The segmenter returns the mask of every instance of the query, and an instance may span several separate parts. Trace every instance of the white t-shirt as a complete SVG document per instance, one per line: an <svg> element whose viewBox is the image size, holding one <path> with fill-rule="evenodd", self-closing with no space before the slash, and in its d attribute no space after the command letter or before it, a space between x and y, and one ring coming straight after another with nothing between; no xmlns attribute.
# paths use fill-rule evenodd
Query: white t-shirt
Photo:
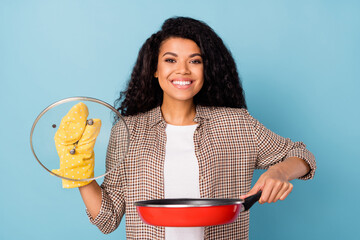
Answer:
<svg viewBox="0 0 360 240"><path fill-rule="evenodd" d="M165 198L200 198L199 179L199 165L195 153L193 136L197 125L178 126L167 124L166 131L167 138L164 168L164 184ZM204 227L165 227L165 240L204 240Z"/></svg>

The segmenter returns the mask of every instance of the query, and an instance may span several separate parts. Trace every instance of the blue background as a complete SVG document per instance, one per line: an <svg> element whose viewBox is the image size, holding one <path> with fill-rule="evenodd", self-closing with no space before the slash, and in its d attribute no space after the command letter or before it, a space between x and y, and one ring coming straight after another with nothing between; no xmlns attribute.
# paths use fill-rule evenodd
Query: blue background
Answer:
<svg viewBox="0 0 360 240"><path fill-rule="evenodd" d="M124 221L117 230L109 235L104 235L88 222L78 189L66 190L61 188L59 179L49 175L35 160L30 150L29 137L32 123L43 108L56 101L71 96L89 96L113 103L128 79L139 49L148 36L157 30L166 18L178 15L193 17L207 22L222 38L233 54L243 83L250 112L267 127L284 137L304 141L317 158L318 169L314 181L294 181L294 190L286 200L272 204L256 205L252 208L250 234L250 239L359 239L359 167L360 112L359 107L360 73L360 1L307 0L303 1L194 1L129 1L81 1L77 0L49 1L0 0L0 7L0 122L1 195L0 200L0 239L125 239ZM262 172L256 171L255 180Z"/></svg>

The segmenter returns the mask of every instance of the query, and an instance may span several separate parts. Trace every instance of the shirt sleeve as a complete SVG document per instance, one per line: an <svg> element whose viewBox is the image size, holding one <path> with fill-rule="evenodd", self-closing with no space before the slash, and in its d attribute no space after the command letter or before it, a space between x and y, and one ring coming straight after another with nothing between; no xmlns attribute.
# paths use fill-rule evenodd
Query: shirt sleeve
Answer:
<svg viewBox="0 0 360 240"><path fill-rule="evenodd" d="M107 151L106 166L107 171L114 168L115 169L105 176L104 181L101 186L102 196L101 206L99 214L94 219L90 214L86 208L86 212L89 218L90 222L98 227L100 231L106 234L113 232L118 227L125 212L125 200L123 188L124 169L123 164L123 156L125 149L127 138L124 129L120 129L122 126L115 125L112 130Z"/></svg>
<svg viewBox="0 0 360 240"><path fill-rule="evenodd" d="M260 169L266 169L273 165L290 157L297 157L303 159L309 165L310 169L308 173L303 176L298 178L303 180L312 179L314 176L316 168L316 164L314 155L307 149L305 144L301 142L294 142L287 138L282 137L276 134L268 129L258 121L254 118L246 111L247 116L251 122L254 130L254 136L257 143L258 150L258 154L255 168Z"/></svg>

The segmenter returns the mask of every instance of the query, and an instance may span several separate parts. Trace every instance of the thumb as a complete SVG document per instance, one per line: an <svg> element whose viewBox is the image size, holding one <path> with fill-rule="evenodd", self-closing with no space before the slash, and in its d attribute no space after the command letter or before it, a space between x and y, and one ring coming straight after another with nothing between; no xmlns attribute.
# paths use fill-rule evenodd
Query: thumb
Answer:
<svg viewBox="0 0 360 240"><path fill-rule="evenodd" d="M249 192L244 195L240 196L241 199L244 199L255 194L259 191L262 190L263 186L263 184L258 181Z"/></svg>
<svg viewBox="0 0 360 240"><path fill-rule="evenodd" d="M99 119L93 119L93 124L91 125L86 125L84 133L80 139L78 144L77 148L76 148L79 153L91 153L93 150L95 145L96 139L100 132L101 124L101 120Z"/></svg>
<svg viewBox="0 0 360 240"><path fill-rule="evenodd" d="M59 128L55 134L55 142L58 144L68 145L77 142L81 137L84 131L86 124L86 119L88 115L88 108L84 103L80 102L72 107L68 112L62 119Z"/></svg>
<svg viewBox="0 0 360 240"><path fill-rule="evenodd" d="M92 152L95 145L96 139L100 132L101 124L101 120L99 119L93 119L93 124L91 125L87 125L83 134L78 143L77 150L80 153L90 153Z"/></svg>

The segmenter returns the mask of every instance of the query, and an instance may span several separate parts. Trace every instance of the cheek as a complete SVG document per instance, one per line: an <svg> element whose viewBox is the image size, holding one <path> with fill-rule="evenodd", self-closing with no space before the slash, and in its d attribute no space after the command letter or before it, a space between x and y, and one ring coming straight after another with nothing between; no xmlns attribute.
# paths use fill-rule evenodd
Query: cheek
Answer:
<svg viewBox="0 0 360 240"><path fill-rule="evenodd" d="M199 78L203 78L204 74L204 66L202 66L204 65L200 66L196 69L196 73Z"/></svg>
<svg viewBox="0 0 360 240"><path fill-rule="evenodd" d="M204 77L203 70L202 68L198 70L200 71L197 72L197 76L200 82L201 82L201 86L203 86L204 81Z"/></svg>
<svg viewBox="0 0 360 240"><path fill-rule="evenodd" d="M202 82L199 82L197 87L196 88L196 93L197 93L202 89L204 82L205 81L200 81Z"/></svg>
<svg viewBox="0 0 360 240"><path fill-rule="evenodd" d="M160 66L158 66L156 73L156 78L157 76L159 83L164 77L164 71L162 67Z"/></svg>
<svg viewBox="0 0 360 240"><path fill-rule="evenodd" d="M166 75L173 70L171 65L170 67L169 64L163 63L164 62L159 62L157 67L157 71L159 76L161 75L165 76L163 75Z"/></svg>
<svg viewBox="0 0 360 240"><path fill-rule="evenodd" d="M158 79L157 79L160 87L163 91L167 91L165 90L168 89L169 85L169 81L168 83L166 76L165 78L162 74L160 74L158 75Z"/></svg>

